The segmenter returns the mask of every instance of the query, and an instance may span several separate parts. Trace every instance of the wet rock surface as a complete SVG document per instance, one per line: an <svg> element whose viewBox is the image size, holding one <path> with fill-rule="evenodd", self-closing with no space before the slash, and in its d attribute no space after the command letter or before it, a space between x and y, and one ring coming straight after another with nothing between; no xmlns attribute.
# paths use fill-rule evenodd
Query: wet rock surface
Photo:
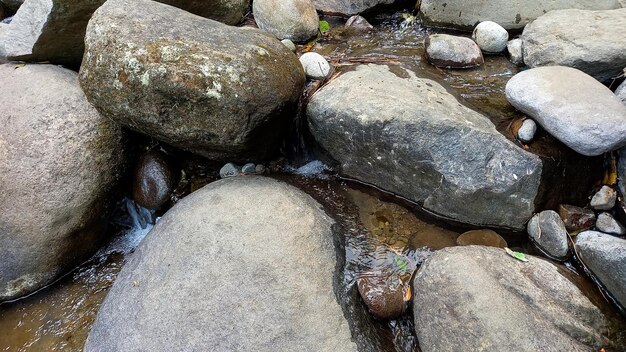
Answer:
<svg viewBox="0 0 626 352"><path fill-rule="evenodd" d="M304 74L296 57L279 41L257 30L230 27L214 21L195 16L181 10L151 1L111 0L97 10L90 22L86 37L86 55L80 71L81 84L88 98L102 114L134 130L214 160L234 161L264 158L276 151L285 125L284 121L294 110L304 83ZM163 26L172 18L178 18L176 22Z"/></svg>
<svg viewBox="0 0 626 352"><path fill-rule="evenodd" d="M484 61L481 50L475 42L469 38L444 34L432 34L426 38L424 44L427 58L434 66L446 68L467 68L476 67L482 65Z"/></svg>
<svg viewBox="0 0 626 352"><path fill-rule="evenodd" d="M542 16L525 27L522 37L524 50L524 62L531 67L560 65L577 68L601 81L605 81L618 76L626 65L626 37L621 30L616 32L615 28L621 28L626 22L626 8L604 11L564 10L551 12Z"/></svg>
<svg viewBox="0 0 626 352"><path fill-rule="evenodd" d="M434 253L418 270L413 283L413 309L416 331L422 351L461 351L472 350L479 346L486 351L514 350L519 351L586 351L598 349L608 343L602 335L607 332L605 317L581 292L576 286L559 273L556 266L542 259L527 256L529 262L525 263L513 259L501 249L477 246L464 246L445 249Z"/></svg>
<svg viewBox="0 0 626 352"><path fill-rule="evenodd" d="M85 347L85 351L166 351L191 349L221 351L243 350L272 351L314 350L321 351L356 351L347 323L333 291L333 278L335 267L335 254L333 242L333 222L313 199L285 183L261 177L241 177L214 182L177 203L152 230L120 273L100 310Z"/></svg>
<svg viewBox="0 0 626 352"><path fill-rule="evenodd" d="M594 209L599 210L611 210L615 205L617 198L617 192L611 187L605 185L599 190L594 194L590 202L590 206Z"/></svg>
<svg viewBox="0 0 626 352"><path fill-rule="evenodd" d="M567 231L573 232L591 228L595 224L596 218L596 213L592 210L570 205L560 205L558 213L565 226Z"/></svg>
<svg viewBox="0 0 626 352"><path fill-rule="evenodd" d="M420 203L427 209L457 221L478 224L523 228L534 209L533 203L538 191L542 165L539 158L522 150L505 139L486 117L463 106L440 85L432 80L416 77L413 72L402 70L394 72L385 65L362 65L352 72L344 73L313 95L307 109L310 128L317 141L340 163L343 174L377 186ZM473 205L470 209L464 205L471 199Z"/></svg>
<svg viewBox="0 0 626 352"><path fill-rule="evenodd" d="M0 64L0 100L3 106L11 106L0 117L2 127L0 131L0 204L4 210L0 214L0 278L0 301L17 298L45 286L89 257L103 242L102 234L105 229L108 202L122 170L123 152L121 131L114 123L102 117L87 101L78 84L76 72L50 65L26 65Z"/></svg>
<svg viewBox="0 0 626 352"><path fill-rule="evenodd" d="M596 228L600 231L608 234L617 235L621 236L626 235L626 228L616 220L608 213L602 213L598 215L596 224Z"/></svg>
<svg viewBox="0 0 626 352"><path fill-rule="evenodd" d="M173 191L178 181L179 176L172 162L166 154L158 151L149 151L141 156L135 169L133 181L133 198L137 204L148 209L159 210L168 202Z"/></svg>
<svg viewBox="0 0 626 352"><path fill-rule="evenodd" d="M530 22L552 10L576 8L590 10L601 10L616 9L621 7L617 0L600 0L596 1L580 0L559 0L547 2L540 0L450 0L443 1L439 0L422 0L420 10L422 19L425 24L442 27L452 27L461 29L470 30L479 22L489 20L497 23L507 29L522 29Z"/></svg>
<svg viewBox="0 0 626 352"><path fill-rule="evenodd" d="M253 2L253 11L256 22L259 28L275 36L279 39L289 39L295 42L304 42L317 35L319 26L319 19L315 8L310 0L258 0Z"/></svg>
<svg viewBox="0 0 626 352"><path fill-rule="evenodd" d="M551 66L532 69L519 73L509 80L506 86L506 96L509 102L516 108L531 117L549 133L577 152L588 156L599 155L605 152L617 149L626 144L626 107L610 90L590 76L577 69L560 66ZM603 109L596 109L601 105Z"/></svg>
<svg viewBox="0 0 626 352"><path fill-rule="evenodd" d="M383 320L395 319L401 316L407 308L407 304L404 300L405 293L403 284L399 277L392 274L387 274L378 272L370 272L368 273L363 273L357 280L358 291L368 308L370 313L376 317Z"/></svg>
<svg viewBox="0 0 626 352"><path fill-rule="evenodd" d="M552 257L560 259L564 259L567 257L569 249L568 234L564 224L559 215L559 214L551 210L546 210L532 217L527 226L528 233L532 240L543 250Z"/></svg>
<svg viewBox="0 0 626 352"><path fill-rule="evenodd" d="M605 287L622 306L626 306L626 240L598 232L592 231L587 231L578 235L576 239L576 247L581 259L587 266L598 278Z"/></svg>

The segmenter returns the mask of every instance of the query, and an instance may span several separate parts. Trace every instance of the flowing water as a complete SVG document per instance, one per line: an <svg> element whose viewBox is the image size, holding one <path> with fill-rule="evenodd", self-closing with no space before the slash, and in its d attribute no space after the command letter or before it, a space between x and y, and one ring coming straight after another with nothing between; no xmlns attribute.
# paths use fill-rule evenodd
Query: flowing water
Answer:
<svg viewBox="0 0 626 352"><path fill-rule="evenodd" d="M407 313L398 319L386 322L374 319L360 299L356 284L360 278L384 274L394 278L406 297L410 296L409 285L412 271L434 250L457 245L457 237L469 228L433 219L415 205L370 187L339 178L331 174L331 169L320 161L310 161L319 155L311 136L307 134L303 116L294 121L296 138L287 142L283 151L286 160L271 162L271 176L292 184L308 193L320 202L339 225L338 266L336 293L353 330L368 346L367 351L419 351L418 344L413 332L411 315ZM112 241L90 260L52 285L24 299L0 305L0 351L81 351L98 309L121 267L157 219L154 214L136 207L132 201L125 199L120 201L110 232ZM329 17L333 30L314 44L298 49L316 51L328 57L339 73L362 63L377 63L414 70L448 85L450 92L472 107L488 116L502 133L513 141L512 128L522 116L506 103L504 87L509 78L520 70L503 56L487 56L484 66L471 70L440 70L425 63L423 40L428 31L417 23L405 21L400 13L374 18L375 30L365 33L357 33L340 27L341 21ZM201 159L191 158L182 163L185 176L172 198L173 202L216 179L216 167L204 165ZM601 295L596 286L583 276L563 266L562 270L614 321L610 337L621 342L626 330L623 320ZM545 157L575 163L579 161L550 136L540 133L532 146L521 146ZM511 247L533 254L539 254L521 234L502 233ZM320 87L310 84L309 91Z"/></svg>

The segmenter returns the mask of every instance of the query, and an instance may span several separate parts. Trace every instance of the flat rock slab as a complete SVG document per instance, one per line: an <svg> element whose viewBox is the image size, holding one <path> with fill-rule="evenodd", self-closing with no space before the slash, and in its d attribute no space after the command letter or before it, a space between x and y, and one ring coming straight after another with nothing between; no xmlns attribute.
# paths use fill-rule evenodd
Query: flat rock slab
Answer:
<svg viewBox="0 0 626 352"><path fill-rule="evenodd" d="M529 262L521 262L507 255L503 249L478 246L465 246L444 249L436 252L422 264L413 281L413 309L416 333L422 352L449 351L544 351L554 352L569 351L588 351L597 350L607 342L603 335L607 333L605 317L574 284L560 274L556 266L542 259L527 255Z"/></svg>
<svg viewBox="0 0 626 352"><path fill-rule="evenodd" d="M617 0L554 0L550 1L540 0L421 0L420 14L425 24L430 26L451 27L470 31L479 23L485 21L492 21L498 23L506 29L522 29L528 23L552 10L578 8L576 9L599 10L615 9L622 7Z"/></svg>
<svg viewBox="0 0 626 352"><path fill-rule="evenodd" d="M102 351L112 352L119 351L225 351L325 351L356 352L349 329L333 290L336 254L333 243L333 222L312 198L293 187L281 182L267 178L249 176L225 179L212 183L182 200L166 213L146 237L121 271L102 306L86 343L85 352Z"/></svg>
<svg viewBox="0 0 626 352"><path fill-rule="evenodd" d="M276 38L257 29L233 27L194 15L176 8L147 0L109 0L95 12L87 27L85 56L80 72L81 84L88 98L102 114L130 128L180 148L220 161L247 161L261 159L277 151L288 119L292 117L305 82L304 72L296 56Z"/></svg>
<svg viewBox="0 0 626 352"><path fill-rule="evenodd" d="M579 69L601 81L606 81L622 74L626 63L626 35L623 29L626 24L626 8L614 10L601 11L579 10L566 10L554 11L540 17L525 27L522 37L523 42L524 62L531 67L560 65Z"/></svg>
<svg viewBox="0 0 626 352"><path fill-rule="evenodd" d="M78 78L75 72L52 65L26 65L2 64L0 70L0 104L4 107L0 119L0 231L0 301L14 299L42 288L78 265L94 253L104 240L103 233L106 223L107 204L122 171L123 155L122 133L117 124L100 116L87 100L78 83Z"/></svg>
<svg viewBox="0 0 626 352"><path fill-rule="evenodd" d="M360 65L354 71L343 73L313 95L307 107L310 128L315 138L339 163L342 174L377 186L417 202L430 211L464 223L509 227L521 229L532 215L541 177L542 163L538 157L519 148L498 132L488 118L462 105L440 85L432 80L418 77L412 72L400 68L392 70L384 65Z"/></svg>
<svg viewBox="0 0 626 352"><path fill-rule="evenodd" d="M593 156L617 149L626 144L626 106L607 88L592 77L579 70L561 66L552 66L531 69L520 73L511 78L506 86L506 97L513 106L531 117L549 133L577 152L587 156Z"/></svg>
<svg viewBox="0 0 626 352"><path fill-rule="evenodd" d="M579 234L576 238L576 247L581 259L585 264L597 277L604 286L623 307L626 307L626 240L621 238L595 231L587 231Z"/></svg>

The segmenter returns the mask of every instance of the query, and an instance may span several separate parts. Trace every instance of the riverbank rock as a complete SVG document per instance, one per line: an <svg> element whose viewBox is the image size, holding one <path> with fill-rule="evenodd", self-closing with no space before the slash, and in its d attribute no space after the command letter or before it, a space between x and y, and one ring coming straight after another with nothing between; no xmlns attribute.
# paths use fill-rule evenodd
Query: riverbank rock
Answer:
<svg viewBox="0 0 626 352"><path fill-rule="evenodd" d="M0 207L0 301L17 298L41 288L87 259L102 243L106 220L107 203L121 171L122 157L121 131L113 122L100 116L88 102L80 88L75 72L51 65L26 65L0 64L0 101L6 109L0 118Z"/></svg>
<svg viewBox="0 0 626 352"><path fill-rule="evenodd" d="M527 226L527 230L530 237L539 247L549 255L558 259L566 259L569 250L568 239L568 234L564 224L557 212L551 210L547 210L539 213L532 217Z"/></svg>
<svg viewBox="0 0 626 352"><path fill-rule="evenodd" d="M521 141L525 143L531 143L534 138L535 134L537 130L537 126L535 122L531 119L525 119L520 127L517 132L517 138Z"/></svg>
<svg viewBox="0 0 626 352"><path fill-rule="evenodd" d="M369 312L377 318L383 320L395 319L401 316L408 307L404 300L404 285L398 274L375 272L364 272L357 280L357 287L360 295L368 308Z"/></svg>
<svg viewBox="0 0 626 352"><path fill-rule="evenodd" d="M180 201L162 217L123 268L103 304L86 343L85 351L222 351L356 351L348 326L334 293L335 252L333 242L333 222L312 198L291 186L268 178L251 176L225 179L209 184Z"/></svg>
<svg viewBox="0 0 626 352"><path fill-rule="evenodd" d="M448 248L438 251L425 261L416 274L413 284L413 309L416 333L422 352L476 350L478 345L482 351L585 351L598 350L606 341L602 335L607 332L605 319L599 310L580 291L576 286L560 274L556 266L539 258L528 256L529 262L525 263L511 258L501 249L478 246Z"/></svg>
<svg viewBox="0 0 626 352"><path fill-rule="evenodd" d="M420 14L424 23L429 26L449 27L471 31L477 23L484 21L493 21L507 29L521 29L535 19L552 10L565 9L605 10L622 8L617 0L559 0L547 2L542 0L448 0L444 1L438 0L421 0Z"/></svg>
<svg viewBox="0 0 626 352"><path fill-rule="evenodd" d="M257 0L253 2L253 11L255 20L259 28L273 35L279 39L289 39L295 42L305 42L318 34L319 26L319 18L315 8L310 0Z"/></svg>
<svg viewBox="0 0 626 352"><path fill-rule="evenodd" d="M597 277L603 285L614 297L622 306L626 307L626 240L598 232L592 231L587 231L580 234L576 237L576 247L581 259L586 265Z"/></svg>
<svg viewBox="0 0 626 352"><path fill-rule="evenodd" d="M305 74L308 79L318 80L325 79L329 75L331 71L331 67L328 61L324 57L317 53L313 52L308 52L300 56L299 60L304 70Z"/></svg>
<svg viewBox="0 0 626 352"><path fill-rule="evenodd" d="M600 11L568 10L554 11L540 17L525 27L522 37L524 54L524 62L531 67L560 65L576 68L592 76L601 81L606 81L619 75L626 66L626 34L615 28L622 28L626 22L626 8L616 10Z"/></svg>
<svg viewBox="0 0 626 352"><path fill-rule="evenodd" d="M358 14L381 5L391 5L399 0L312 0L317 10L329 14L352 15Z"/></svg>
<svg viewBox="0 0 626 352"><path fill-rule="evenodd" d="M110 0L96 11L87 28L85 57L80 72L81 84L88 98L102 114L130 128L175 146L215 160L228 161L242 161L263 159L277 150L288 117L294 112L305 82L304 72L296 56L278 40L258 30L232 27L193 15L178 9L147 0Z"/></svg>
<svg viewBox="0 0 626 352"><path fill-rule="evenodd" d="M154 150L146 153L141 156L134 171L133 184L133 198L137 204L148 209L158 210L169 201L170 196L177 184L179 176L171 161L168 156L159 151Z"/></svg>
<svg viewBox="0 0 626 352"><path fill-rule="evenodd" d="M524 65L523 56L523 46L521 38L511 39L507 44L507 50L509 54L509 58L512 63L516 65L520 66Z"/></svg>
<svg viewBox="0 0 626 352"><path fill-rule="evenodd" d="M611 210L615 206L617 199L617 191L611 187L605 185L594 194L590 202L591 207L596 210Z"/></svg>
<svg viewBox="0 0 626 352"><path fill-rule="evenodd" d="M469 38L444 34L432 34L426 37L424 43L426 55L430 63L437 67L448 68L468 68L480 66L485 62L480 48L473 40Z"/></svg>
<svg viewBox="0 0 626 352"><path fill-rule="evenodd" d="M599 155L605 152L617 149L626 144L626 106L610 90L590 76L579 70L561 66L553 66L530 69L519 73L509 80L506 86L506 97L513 106L531 117L549 133L577 152L587 156Z"/></svg>
<svg viewBox="0 0 626 352"><path fill-rule="evenodd" d="M394 69L381 65L360 65L354 71L343 73L313 95L307 107L307 114L312 135L340 165L339 169L342 174L379 187L417 202L430 211L454 220L472 224L524 228L527 221L532 215L541 177L542 163L538 157L522 150L500 134L486 117L462 105L439 84L429 79L417 77L413 72L402 69Z"/></svg>

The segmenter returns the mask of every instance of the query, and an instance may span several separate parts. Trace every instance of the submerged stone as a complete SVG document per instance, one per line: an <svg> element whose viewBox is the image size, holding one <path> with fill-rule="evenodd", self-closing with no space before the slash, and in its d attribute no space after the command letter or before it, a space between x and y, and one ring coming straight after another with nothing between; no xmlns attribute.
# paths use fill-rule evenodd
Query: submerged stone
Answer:
<svg viewBox="0 0 626 352"><path fill-rule="evenodd" d="M596 219L596 215L594 211L587 209L570 205L560 205L558 213L560 217L564 223L566 230L574 232L590 228L595 224Z"/></svg>
<svg viewBox="0 0 626 352"><path fill-rule="evenodd" d="M488 246L493 247L504 248L508 246L507 242L496 232L492 230L484 229L476 230L468 231L460 235L457 239L457 243L459 246L478 245Z"/></svg>
<svg viewBox="0 0 626 352"><path fill-rule="evenodd" d="M432 80L418 77L412 71L391 71L389 67L378 65L360 65L354 71L343 73L313 95L307 108L310 129L316 139L339 164L341 173L400 195L418 203L432 212L457 221L471 224L523 228L534 210L534 201L538 194L542 167L541 159L516 146L499 133L486 117L462 105L440 85Z"/></svg>
<svg viewBox="0 0 626 352"><path fill-rule="evenodd" d="M398 276L393 274L377 272L364 272L357 280L357 284L359 293L369 310L371 314L380 319L385 320L394 319L399 317L403 314L407 307L404 298L404 284Z"/></svg>
<svg viewBox="0 0 626 352"><path fill-rule="evenodd" d="M259 30L233 27L200 17L170 6L147 0L109 0L95 12L87 28L85 57L80 72L81 84L88 98L102 114L130 128L180 148L214 160L239 161L263 159L278 150L288 116L295 111L306 78L296 57L278 40Z"/></svg>

